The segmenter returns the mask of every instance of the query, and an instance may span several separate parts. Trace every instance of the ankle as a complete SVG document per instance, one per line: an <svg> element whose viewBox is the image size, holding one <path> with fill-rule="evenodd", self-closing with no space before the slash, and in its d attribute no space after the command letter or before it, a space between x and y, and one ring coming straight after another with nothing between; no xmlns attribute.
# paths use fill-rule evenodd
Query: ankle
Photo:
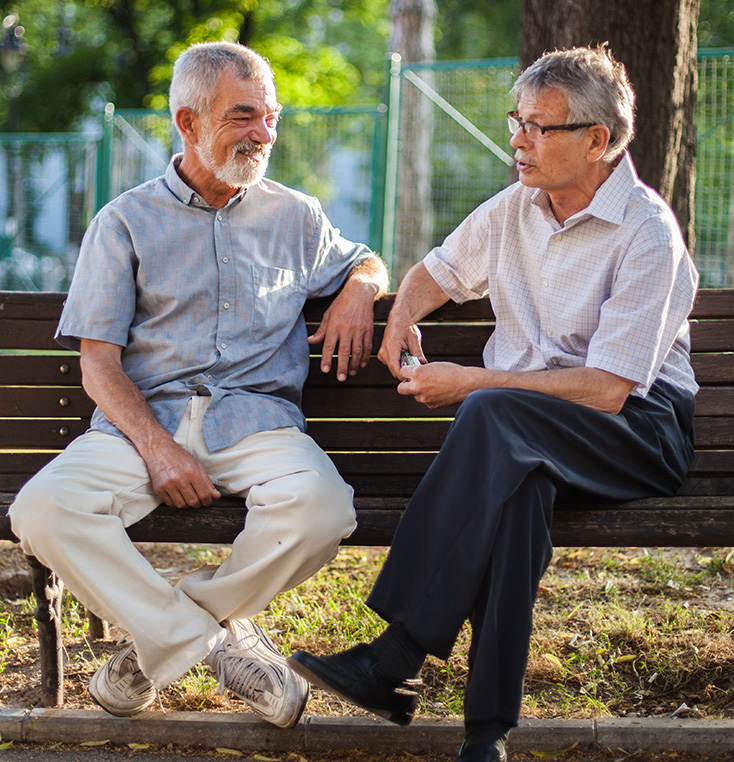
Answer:
<svg viewBox="0 0 734 762"><path fill-rule="evenodd" d="M467 747L476 743L499 744L504 745L506 743L511 727L499 720L491 720L486 722L467 724L465 732L465 744Z"/></svg>
<svg viewBox="0 0 734 762"><path fill-rule="evenodd" d="M419 673L427 655L425 650L411 638L401 623L393 622L370 645L374 650L377 657L377 669L387 676L401 680L415 678Z"/></svg>

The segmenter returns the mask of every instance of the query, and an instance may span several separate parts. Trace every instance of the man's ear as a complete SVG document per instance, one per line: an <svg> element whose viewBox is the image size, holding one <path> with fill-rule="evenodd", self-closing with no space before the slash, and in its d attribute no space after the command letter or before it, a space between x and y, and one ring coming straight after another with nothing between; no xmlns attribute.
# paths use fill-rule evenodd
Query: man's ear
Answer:
<svg viewBox="0 0 734 762"><path fill-rule="evenodd" d="M592 163L601 159L604 155L608 146L610 138L610 131L606 126L598 124L587 128L587 136L590 141L587 156L588 161Z"/></svg>
<svg viewBox="0 0 734 762"><path fill-rule="evenodd" d="M181 135L185 142L191 145L197 145L200 133L200 120L196 113L186 106L178 109L175 116L175 121Z"/></svg>

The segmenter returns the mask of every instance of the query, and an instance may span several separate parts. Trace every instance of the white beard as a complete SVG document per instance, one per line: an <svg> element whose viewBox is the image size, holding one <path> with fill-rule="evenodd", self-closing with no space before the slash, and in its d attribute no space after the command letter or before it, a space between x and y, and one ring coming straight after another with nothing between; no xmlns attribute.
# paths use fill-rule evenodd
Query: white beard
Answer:
<svg viewBox="0 0 734 762"><path fill-rule="evenodd" d="M207 132L205 138L195 146L198 157L204 167L209 171L221 182L228 186L237 188L248 187L261 181L267 170L269 158L272 146L263 146L250 142L241 143L233 147L231 154L222 164L217 164L213 154L211 131ZM240 152L247 154L262 154L263 158L255 162L240 158Z"/></svg>

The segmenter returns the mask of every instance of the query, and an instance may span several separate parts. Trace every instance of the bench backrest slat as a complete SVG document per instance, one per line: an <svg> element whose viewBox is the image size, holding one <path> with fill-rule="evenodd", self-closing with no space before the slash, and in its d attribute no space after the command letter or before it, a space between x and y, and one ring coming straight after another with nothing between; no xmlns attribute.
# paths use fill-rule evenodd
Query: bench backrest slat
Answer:
<svg viewBox="0 0 734 762"><path fill-rule="evenodd" d="M0 292L0 379L0 450L13 450L0 453L0 492L16 491L29 476L87 428L93 407L82 389L78 354L65 352L52 340L66 294ZM303 401L311 435L329 453L360 495L409 496L444 439L455 409L430 410L395 391L396 381L374 357L367 368L343 384L321 373L319 356L313 356ZM697 399L697 454L691 474L681 494L719 494L730 487L734 472L734 290L701 290L692 315L692 361L701 389ZM481 364L481 352L494 320L489 303L482 300L461 305L447 304L428 317L422 327L425 351L429 358L476 365ZM376 328L374 346L378 347L393 298L392 294L375 305ZM330 300L320 299L308 302L304 312L312 330L316 326Z"/></svg>

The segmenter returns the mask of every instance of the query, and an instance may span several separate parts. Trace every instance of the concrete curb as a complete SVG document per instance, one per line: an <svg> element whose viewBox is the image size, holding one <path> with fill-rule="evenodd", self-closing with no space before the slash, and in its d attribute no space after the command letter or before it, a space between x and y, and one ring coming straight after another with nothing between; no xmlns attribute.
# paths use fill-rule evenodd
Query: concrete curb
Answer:
<svg viewBox="0 0 734 762"><path fill-rule="evenodd" d="M116 718L101 710L41 709L0 709L0 734L3 740L24 743L80 743L107 740L115 744L139 743L184 745L197 744L205 748L223 747L247 751L278 752L298 751L307 752L341 751L358 749L372 753L430 752L449 755L455 754L464 735L461 721L418 719L406 728L368 717L325 717L305 716L295 728L287 730L278 729L252 715L231 713L175 712L145 712L133 718ZM510 736L510 751L552 752L573 747L579 750L604 749L622 749L626 751L673 751L715 755L734 751L734 720L710 720L652 718L648 719L552 720L523 720Z"/></svg>

